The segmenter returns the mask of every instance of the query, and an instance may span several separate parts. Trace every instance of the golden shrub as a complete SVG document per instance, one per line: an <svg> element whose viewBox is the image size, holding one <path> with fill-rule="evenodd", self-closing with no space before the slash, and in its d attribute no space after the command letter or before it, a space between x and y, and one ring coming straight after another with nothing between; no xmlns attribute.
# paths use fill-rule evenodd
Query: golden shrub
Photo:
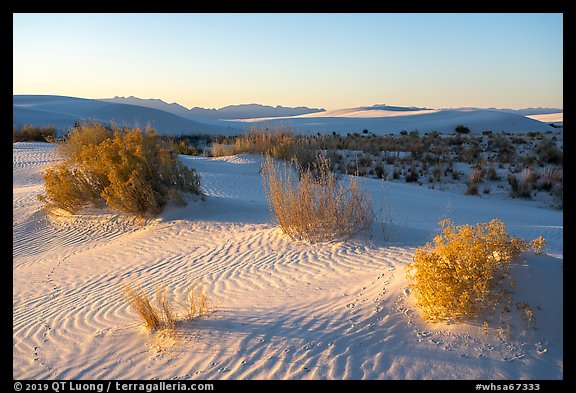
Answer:
<svg viewBox="0 0 576 393"><path fill-rule="evenodd" d="M57 206L74 213L84 206L105 204L124 212L141 216L148 216L158 214L169 200L177 200L183 202L180 192L186 192L201 195L199 176L180 161L174 151L160 139L156 133L149 130L143 133L140 129L120 130L107 134L108 130L100 125L90 125L73 131L61 149L68 159L57 167L46 171L44 175L46 196L42 198L47 206ZM95 129L95 136L88 132Z"/></svg>
<svg viewBox="0 0 576 393"><path fill-rule="evenodd" d="M82 150L84 146L93 145L97 145L107 139L112 138L113 134L112 130L101 123L95 121L91 122L84 122L74 127L65 138L65 143L60 143L58 146L58 152L64 157L73 161L78 161Z"/></svg>
<svg viewBox="0 0 576 393"><path fill-rule="evenodd" d="M474 226L469 225L455 226L451 220L441 221L442 233L435 237L433 241L416 250L413 260L406 268L410 287L415 294L417 303L426 319L433 321L449 320L456 321L476 317L480 311L493 305L495 299L492 295L498 284L498 279L508 272L510 261L521 254L528 246L526 242L516 237L511 237L505 228L505 224L497 218L487 223L481 223Z"/></svg>
<svg viewBox="0 0 576 393"><path fill-rule="evenodd" d="M548 244L548 243L542 236L538 236L538 237L534 239L530 242L530 246L535 254L544 254L543 250Z"/></svg>
<svg viewBox="0 0 576 393"><path fill-rule="evenodd" d="M315 242L330 241L350 238L355 234L370 227L373 217L370 199L368 193L361 190L357 178L351 176L349 186L337 182L335 175L331 170L327 159L320 156L315 165L302 168L297 162L293 164L285 163L278 165L272 157L265 156L262 166L262 176L265 190L270 207L282 231L293 239L304 240Z"/></svg>

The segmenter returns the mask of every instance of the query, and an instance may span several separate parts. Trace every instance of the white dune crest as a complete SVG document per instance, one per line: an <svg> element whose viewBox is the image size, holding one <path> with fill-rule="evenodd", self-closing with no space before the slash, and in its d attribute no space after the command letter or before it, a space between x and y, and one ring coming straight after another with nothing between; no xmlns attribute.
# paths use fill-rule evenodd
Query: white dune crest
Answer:
<svg viewBox="0 0 576 393"><path fill-rule="evenodd" d="M550 123L563 122L563 112L558 113L533 115L526 116L532 119L547 123Z"/></svg>

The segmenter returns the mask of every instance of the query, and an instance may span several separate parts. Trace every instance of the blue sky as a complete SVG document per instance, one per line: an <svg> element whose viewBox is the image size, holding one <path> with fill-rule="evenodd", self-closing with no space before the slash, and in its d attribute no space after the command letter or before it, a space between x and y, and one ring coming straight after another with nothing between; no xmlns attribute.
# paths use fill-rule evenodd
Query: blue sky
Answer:
<svg viewBox="0 0 576 393"><path fill-rule="evenodd" d="M105 98L131 95L143 98L157 98L191 107L197 106L215 108L233 104L254 103L273 105L322 107L332 109L377 104L426 106L434 108L468 106L521 108L528 107L563 107L563 14L510 14L13 14L13 94L49 94L91 98Z"/></svg>

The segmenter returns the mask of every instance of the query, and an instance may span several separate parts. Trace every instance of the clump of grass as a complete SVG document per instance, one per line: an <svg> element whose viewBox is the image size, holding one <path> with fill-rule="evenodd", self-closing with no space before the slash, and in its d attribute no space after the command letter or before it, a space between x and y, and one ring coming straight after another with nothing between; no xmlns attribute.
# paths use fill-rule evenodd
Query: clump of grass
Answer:
<svg viewBox="0 0 576 393"><path fill-rule="evenodd" d="M187 294L185 305L185 318L189 320L196 318L205 314L209 311L208 299L203 290L197 291L190 289Z"/></svg>
<svg viewBox="0 0 576 393"><path fill-rule="evenodd" d="M475 226L468 225L456 226L449 220L441 221L442 233L434 238L433 243L428 243L416 251L411 264L407 265L407 275L410 287L414 292L419 306L425 318L431 321L458 321L475 317L483 310L495 305L500 299L495 295L500 278L508 273L510 261L520 255L528 246L525 241L509 235L502 221L495 219L487 223L482 223Z"/></svg>
<svg viewBox="0 0 576 393"><path fill-rule="evenodd" d="M465 193L467 195L478 195L478 184L473 182L469 182Z"/></svg>
<svg viewBox="0 0 576 393"><path fill-rule="evenodd" d="M491 165L488 170L487 176L487 180L491 181L495 181L500 179L494 167L494 166Z"/></svg>
<svg viewBox="0 0 576 393"><path fill-rule="evenodd" d="M135 288L128 284L123 284L123 294L125 299L137 312L144 323L146 328L150 330L156 330L164 327L163 319L161 309L154 306L150 298L143 290L140 285Z"/></svg>
<svg viewBox="0 0 576 393"><path fill-rule="evenodd" d="M166 288L161 286L156 288L156 294L154 302L150 297L143 289L140 285L132 285L123 283L123 295L125 299L136 311L147 329L151 331L166 329L170 331L175 329L176 323L179 319L191 320L199 317L207 313L210 309L208 304L209 299L202 290L199 294L192 290L188 291L183 310L179 313L175 310L171 299Z"/></svg>
<svg viewBox="0 0 576 393"><path fill-rule="evenodd" d="M485 170L482 166L482 168L474 168L469 177L469 182L472 183L480 183L482 180L485 174Z"/></svg>
<svg viewBox="0 0 576 393"><path fill-rule="evenodd" d="M238 152L235 144L233 144L217 143L215 142L210 145L210 151L212 156L214 157L218 157L229 156L237 154Z"/></svg>
<svg viewBox="0 0 576 393"><path fill-rule="evenodd" d="M262 168L262 176L265 190L270 207L282 231L290 237L294 239L320 242L347 239L371 226L373 217L370 199L367 192L360 189L359 180L355 177L351 177L348 186L338 182L326 158L320 156L315 164L303 168L298 162L292 163L285 163L278 165L272 157L266 156L263 161Z"/></svg>
<svg viewBox="0 0 576 393"><path fill-rule="evenodd" d="M275 158L289 161L296 160L303 165L311 164L315 159L317 154L316 149L310 145L310 140L305 137L296 134L289 125L268 126L264 123L256 123L250 130L235 138L233 143L212 143L210 149L212 155L216 157L233 155L241 153L253 153L269 155Z"/></svg>
<svg viewBox="0 0 576 393"><path fill-rule="evenodd" d="M524 177L519 180L513 173L508 173L508 181L510 185L510 195L514 198L518 197L521 198L531 198L531 193L532 187L530 182L528 182L526 177Z"/></svg>
<svg viewBox="0 0 576 393"><path fill-rule="evenodd" d="M536 184L536 188L539 190L551 191L554 186L562 182L562 177L561 173L558 169L554 169L549 166L542 170L538 177Z"/></svg>
<svg viewBox="0 0 576 393"><path fill-rule="evenodd" d="M19 129L13 128L13 142L33 141L48 142L54 142L57 135L57 131L55 127L51 126L43 127L39 127L31 125L25 125Z"/></svg>

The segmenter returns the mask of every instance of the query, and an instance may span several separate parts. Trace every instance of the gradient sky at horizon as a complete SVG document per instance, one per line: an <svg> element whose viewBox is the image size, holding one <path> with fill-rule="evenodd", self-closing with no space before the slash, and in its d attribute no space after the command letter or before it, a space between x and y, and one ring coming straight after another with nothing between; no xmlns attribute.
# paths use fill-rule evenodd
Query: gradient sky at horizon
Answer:
<svg viewBox="0 0 576 393"><path fill-rule="evenodd" d="M86 98L108 98L116 96L136 96L142 98L156 98L190 107L218 108L232 104L255 103L270 105L320 107L332 109L378 104L439 108L464 106L510 108L543 107L563 108L563 14L513 14L500 14L13 14L13 93L62 95Z"/></svg>

